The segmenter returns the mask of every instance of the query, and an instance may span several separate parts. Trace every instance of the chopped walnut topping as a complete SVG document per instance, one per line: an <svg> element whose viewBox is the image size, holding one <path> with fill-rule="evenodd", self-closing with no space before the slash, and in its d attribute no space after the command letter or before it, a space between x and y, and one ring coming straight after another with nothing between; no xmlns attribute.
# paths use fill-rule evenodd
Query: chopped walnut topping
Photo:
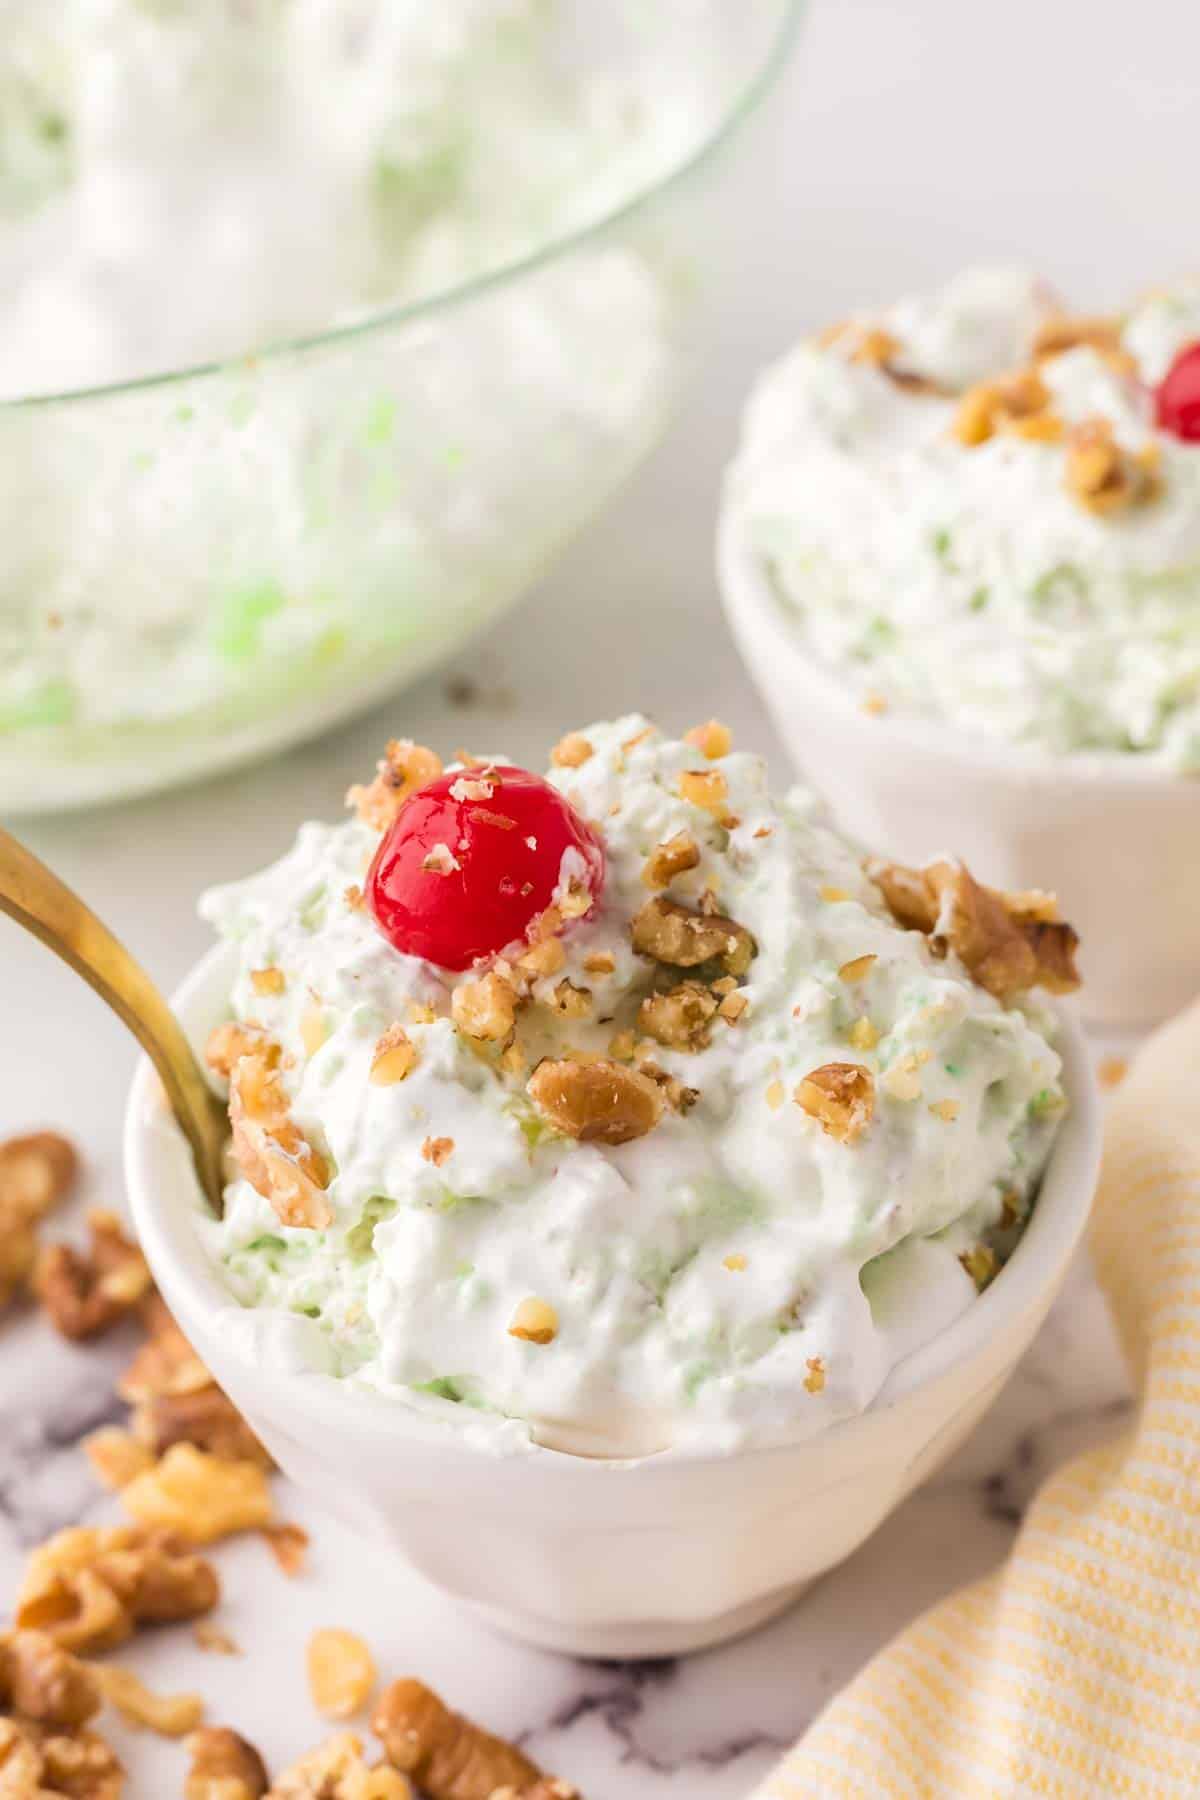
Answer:
<svg viewBox="0 0 1200 1800"><path fill-rule="evenodd" d="M131 1313L151 1289L151 1275L142 1253L125 1234L117 1214L104 1209L93 1209L87 1217L92 1244L86 1257L67 1244L57 1244L42 1251L33 1274L33 1288L53 1325L64 1336L75 1341L97 1336Z"/></svg>
<svg viewBox="0 0 1200 1800"><path fill-rule="evenodd" d="M1080 985L1073 958L1079 939L1071 926L1047 914L1053 904L1049 896L1008 895L977 883L963 864L942 859L919 870L872 860L866 867L899 924L926 933L935 956L954 951L978 984L1006 1003L1038 984L1054 993L1068 993Z"/></svg>
<svg viewBox="0 0 1200 1800"><path fill-rule="evenodd" d="M172 1738L183 1737L196 1730L203 1718L204 1702L197 1693L184 1693L168 1696L157 1695L148 1688L133 1671L113 1664L102 1664L95 1667L95 1677L106 1700L130 1723L137 1727L147 1727L160 1735Z"/></svg>
<svg viewBox="0 0 1200 1800"><path fill-rule="evenodd" d="M867 977L877 960L877 955L873 953L866 953L850 960L840 966L837 972L839 979L848 984L857 984Z"/></svg>
<svg viewBox="0 0 1200 1800"><path fill-rule="evenodd" d="M453 990L451 1008L454 1024L465 1037L479 1041L503 1043L511 1037L515 1024L517 993L511 980L495 970L477 979L462 983Z"/></svg>
<svg viewBox="0 0 1200 1800"><path fill-rule="evenodd" d="M910 1102L920 1098L922 1091L922 1081L919 1071L919 1064L916 1055L910 1052L897 1059L886 1071L881 1078L883 1087L892 1098L902 1102Z"/></svg>
<svg viewBox="0 0 1200 1800"><path fill-rule="evenodd" d="M682 1051L694 1052L706 1048L711 1040L711 1022L718 1012L718 1001L706 987L696 981L686 981L668 992L651 995L642 1002L638 1017L639 1028L659 1044Z"/></svg>
<svg viewBox="0 0 1200 1800"><path fill-rule="evenodd" d="M830 1063L815 1069L798 1084L793 1097L801 1109L819 1122L823 1131L843 1143L852 1143L863 1133L871 1121L874 1110L874 1082L870 1071L861 1065L846 1063Z"/></svg>
<svg viewBox="0 0 1200 1800"><path fill-rule="evenodd" d="M124 1771L109 1743L85 1726L66 1734L28 1720L0 1718L0 1792L17 1800L119 1800L125 1790Z"/></svg>
<svg viewBox="0 0 1200 1800"><path fill-rule="evenodd" d="M458 777L452 784L449 790L450 797L461 804L468 802L480 803L476 816L481 816L486 822L499 823L502 828L511 829L515 827L515 821L505 815L492 814L482 807L482 803L490 800L498 787L502 785L501 778L492 766L488 765L477 775Z"/></svg>
<svg viewBox="0 0 1200 1800"><path fill-rule="evenodd" d="M824 884L817 890L822 901L831 904L847 901L852 898L851 893L844 888L830 884Z"/></svg>
<svg viewBox="0 0 1200 1800"><path fill-rule="evenodd" d="M807 1370L803 1385L808 1393L815 1395L823 1391L826 1384L826 1373L824 1359L819 1356L807 1358L806 1366Z"/></svg>
<svg viewBox="0 0 1200 1800"><path fill-rule="evenodd" d="M423 871L445 877L462 868L458 859L446 844L440 842L435 844L422 861L421 867Z"/></svg>
<svg viewBox="0 0 1200 1800"><path fill-rule="evenodd" d="M982 1292L998 1274L1000 1266L999 1259L994 1249L984 1244L979 1244L960 1254L958 1260L974 1282L978 1291Z"/></svg>
<svg viewBox="0 0 1200 1800"><path fill-rule="evenodd" d="M128 1431L116 1426L100 1428L83 1439L83 1447L93 1471L103 1486L117 1492L152 1464L154 1459L149 1449Z"/></svg>
<svg viewBox="0 0 1200 1800"><path fill-rule="evenodd" d="M447 1708L438 1696L421 1682L411 1678L393 1682L380 1697L372 1718L372 1729L381 1740L391 1764L414 1778L431 1800L494 1800L495 1790L510 1785L522 1796L545 1776L519 1749L497 1738Z"/></svg>
<svg viewBox="0 0 1200 1800"><path fill-rule="evenodd" d="M43 1632L26 1629L0 1635L0 1707L43 1725L70 1730L87 1723L99 1710L103 1701L92 1669ZM6 1790L0 1777L0 1794Z"/></svg>
<svg viewBox="0 0 1200 1800"><path fill-rule="evenodd" d="M678 788L680 796L689 803L710 813L720 821L727 819L728 784L725 775L718 770L702 771L685 770L679 775Z"/></svg>
<svg viewBox="0 0 1200 1800"><path fill-rule="evenodd" d="M412 1800L412 1789L404 1775L385 1763L368 1766L360 1739L352 1733L340 1733L305 1756L276 1778L265 1800ZM458 1795L471 1792L458 1787ZM455 1800L452 1791L446 1800Z"/></svg>
<svg viewBox="0 0 1200 1800"><path fill-rule="evenodd" d="M1154 500L1161 492L1159 447L1151 442L1135 453L1126 449L1117 441L1111 420L1097 417L1080 422L1069 430L1066 441L1065 489L1089 512L1105 517Z"/></svg>
<svg viewBox="0 0 1200 1800"><path fill-rule="evenodd" d="M215 1457L184 1441L174 1444L153 1468L139 1476L122 1490L121 1501L131 1516L145 1526L176 1532L186 1541L203 1544L266 1524L272 1516L272 1504L266 1472L259 1461L230 1461Z"/></svg>
<svg viewBox="0 0 1200 1800"><path fill-rule="evenodd" d="M269 1788L269 1777L261 1756L247 1740L228 1728L206 1727L194 1733L187 1742L191 1763L184 1789L184 1800L262 1800Z"/></svg>
<svg viewBox="0 0 1200 1800"><path fill-rule="evenodd" d="M135 1355L119 1380L117 1390L120 1396L134 1407L158 1397L196 1394L211 1384L214 1378L156 1295L155 1304L148 1323L150 1334Z"/></svg>
<svg viewBox="0 0 1200 1800"><path fill-rule="evenodd" d="M245 1024L235 1021L227 1021L218 1026L210 1033L205 1050L205 1058L210 1068L224 1079L229 1080L237 1063L244 1057L260 1057L272 1070L279 1065L280 1047L268 1039L261 1027Z"/></svg>
<svg viewBox="0 0 1200 1800"><path fill-rule="evenodd" d="M680 831L656 847L644 865L641 878L645 886L653 890L665 889L676 876L696 868L700 861L700 849L692 835L685 831Z"/></svg>
<svg viewBox="0 0 1200 1800"><path fill-rule="evenodd" d="M586 737L576 731L563 736L551 751L551 761L554 766L573 768L581 766L594 754L593 747Z"/></svg>
<svg viewBox="0 0 1200 1800"><path fill-rule="evenodd" d="M619 1145L650 1132L660 1121L665 1102L656 1083L644 1073L615 1062L599 1059L587 1062L546 1059L535 1068L526 1088L540 1113L559 1130L574 1139Z"/></svg>
<svg viewBox="0 0 1200 1800"><path fill-rule="evenodd" d="M587 988L578 986L565 979L555 987L550 1007L553 1012L565 1019L579 1020L591 1017L593 1007L591 991Z"/></svg>
<svg viewBox="0 0 1200 1800"><path fill-rule="evenodd" d="M344 890L343 898L346 906L350 911L359 911L365 908L365 895L360 885L352 884Z"/></svg>
<svg viewBox="0 0 1200 1800"><path fill-rule="evenodd" d="M417 1048L400 1024L392 1024L379 1038L372 1057L369 1080L375 1086L391 1086L405 1081L419 1062Z"/></svg>
<svg viewBox="0 0 1200 1800"><path fill-rule="evenodd" d="M585 972L594 976L605 976L614 973L616 968L616 958L611 952L591 952L583 958L583 967Z"/></svg>
<svg viewBox="0 0 1200 1800"><path fill-rule="evenodd" d="M521 1301L515 1309L507 1331L509 1335L520 1340L543 1346L550 1344L558 1334L559 1322L558 1313L552 1304L539 1297L531 1296Z"/></svg>
<svg viewBox="0 0 1200 1800"><path fill-rule="evenodd" d="M632 1029L616 1032L609 1041L606 1052L611 1060L619 1062L628 1062L633 1059L636 1047L636 1038Z"/></svg>
<svg viewBox="0 0 1200 1800"><path fill-rule="evenodd" d="M676 903L661 897L655 897L644 904L633 920L631 930L634 950L670 966L688 968L719 958L728 974L740 977L746 973L757 949L752 935L743 927L723 916L697 914Z"/></svg>
<svg viewBox="0 0 1200 1800"><path fill-rule="evenodd" d="M938 383L931 378L903 366L901 359L903 348L900 340L884 329L858 321L844 321L828 328L819 334L817 341L822 347L838 349L850 362L873 367L897 385L914 392L936 394L942 391Z"/></svg>
<svg viewBox="0 0 1200 1800"><path fill-rule="evenodd" d="M242 1057L233 1068L230 1086L230 1113L233 1154L244 1176L270 1204L283 1225L296 1228L326 1229L334 1217L325 1191L331 1178L327 1164L291 1118L288 1098L268 1057L257 1053Z"/></svg>
<svg viewBox="0 0 1200 1800"><path fill-rule="evenodd" d="M988 441L999 432L1011 429L1046 413L1052 397L1050 391L1035 368L1019 370L994 380L979 383L968 389L961 399L952 426L953 435L966 447L976 447Z"/></svg>
<svg viewBox="0 0 1200 1800"><path fill-rule="evenodd" d="M723 1267L730 1272L744 1272L747 1267L747 1259L745 1255L740 1253L730 1253L723 1258Z"/></svg>
<svg viewBox="0 0 1200 1800"><path fill-rule="evenodd" d="M267 967L250 971L250 982L256 994L265 997L282 995L286 990L286 977L283 970L276 967Z"/></svg>
<svg viewBox="0 0 1200 1800"><path fill-rule="evenodd" d="M717 760L729 754L732 748L732 733L726 725L714 718L691 729L684 733L684 742L699 750L710 760Z"/></svg>
<svg viewBox="0 0 1200 1800"><path fill-rule="evenodd" d="M269 1522L261 1528L261 1534L279 1567L286 1576L293 1578L300 1574L304 1567L310 1542L309 1535L301 1526L288 1522Z"/></svg>
<svg viewBox="0 0 1200 1800"><path fill-rule="evenodd" d="M381 833L389 826L412 795L439 778L442 772L442 761L432 750L403 739L389 741L383 760L378 763L376 777L368 787L352 786L346 795L347 805L352 806L362 821Z"/></svg>
<svg viewBox="0 0 1200 1800"><path fill-rule="evenodd" d="M778 1111L783 1104L786 1097L786 1092L783 1082L776 1077L768 1085L765 1092L766 1103L772 1111Z"/></svg>
<svg viewBox="0 0 1200 1800"><path fill-rule="evenodd" d="M864 1051L869 1051L877 1046L880 1035L878 1030L870 1019L864 1016L854 1021L847 1034L848 1039L854 1047Z"/></svg>
<svg viewBox="0 0 1200 1800"><path fill-rule="evenodd" d="M517 972L528 981L532 981L549 977L561 970L565 966L566 954L560 938L551 936L534 943L516 959L515 967Z"/></svg>
<svg viewBox="0 0 1200 1800"><path fill-rule="evenodd" d="M594 897L587 885L572 876L567 882L565 890L557 895L556 906L562 920L568 922L574 919L581 918L591 911L594 903ZM543 921L549 915L544 913Z"/></svg>
<svg viewBox="0 0 1200 1800"><path fill-rule="evenodd" d="M32 1552L15 1606L18 1628L43 1631L64 1649L91 1653L111 1648L128 1639L138 1625L191 1619L213 1610L219 1596L219 1584L213 1567L172 1533L138 1526L110 1528L71 1528L59 1533Z"/></svg>
<svg viewBox="0 0 1200 1800"><path fill-rule="evenodd" d="M1045 362L1077 347L1087 347L1094 350L1120 374L1135 374L1137 367L1135 359L1123 346L1121 339L1121 322L1118 318L1056 314L1044 322L1036 332L1032 348L1035 360Z"/></svg>
<svg viewBox="0 0 1200 1800"><path fill-rule="evenodd" d="M641 1073L653 1080L659 1089L667 1106L673 1111L682 1114L688 1113L699 1099L699 1090L685 1085L662 1068L655 1061L647 1059L644 1053L650 1046L645 1044L640 1047L638 1067Z"/></svg>
<svg viewBox="0 0 1200 1800"><path fill-rule="evenodd" d="M455 1146L455 1140L448 1137L426 1137L421 1146L422 1158L437 1167L442 1167L453 1153Z"/></svg>
<svg viewBox="0 0 1200 1800"><path fill-rule="evenodd" d="M947 1123L953 1123L957 1118L960 1111L960 1102L952 1098L947 1097L930 1103L929 1108L930 1113Z"/></svg>
<svg viewBox="0 0 1200 1800"><path fill-rule="evenodd" d="M316 1709L329 1718L341 1720L349 1718L366 1704L376 1680L375 1663L369 1648L362 1638L346 1630L326 1627L312 1634L307 1649L307 1671L310 1692Z"/></svg>

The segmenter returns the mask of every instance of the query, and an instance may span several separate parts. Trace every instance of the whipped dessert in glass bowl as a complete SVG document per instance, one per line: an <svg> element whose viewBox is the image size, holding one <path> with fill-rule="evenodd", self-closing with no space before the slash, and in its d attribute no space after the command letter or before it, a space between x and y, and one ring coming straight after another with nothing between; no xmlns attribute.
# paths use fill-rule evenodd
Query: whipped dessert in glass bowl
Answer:
<svg viewBox="0 0 1200 1800"><path fill-rule="evenodd" d="M635 715L566 735L542 778L494 756L442 766L432 751L397 740L341 825L307 824L282 862L203 901L223 940L179 997L182 1015L229 1091L233 1165L222 1220L206 1217L176 1131L144 1076L131 1101L127 1144L133 1207L167 1299L288 1472L492 1619L540 1642L603 1654L667 1651L717 1639L766 1615L860 1540L976 1420L1038 1325L1086 1217L1095 1162L1094 1104L1076 1027L1045 996L1073 989L1075 936L1044 893L994 894L948 857L920 869L862 860L803 789L775 802L760 758L735 751L715 721L677 741Z"/></svg>
<svg viewBox="0 0 1200 1800"><path fill-rule="evenodd" d="M1138 1025L1175 1009L1200 987L1200 910L1194 905L1200 808L1200 278L1176 283L1111 316L1074 314L1033 274L983 268L959 276L937 292L862 314L801 343L761 378L746 409L741 446L728 474L719 533L720 578L731 626L786 739L849 831L895 856L922 859L951 841L982 877L1012 888L1043 880L1062 894L1087 943L1085 1004L1098 1023Z"/></svg>

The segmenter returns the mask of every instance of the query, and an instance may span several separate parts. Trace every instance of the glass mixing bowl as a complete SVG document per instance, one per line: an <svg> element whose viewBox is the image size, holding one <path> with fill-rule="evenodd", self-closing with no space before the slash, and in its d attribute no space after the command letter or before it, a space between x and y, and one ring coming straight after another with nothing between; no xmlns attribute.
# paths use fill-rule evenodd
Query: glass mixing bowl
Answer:
<svg viewBox="0 0 1200 1800"><path fill-rule="evenodd" d="M461 286L305 339L269 345L238 359L111 386L0 403L0 453L6 473L0 510L0 812L13 815L132 795L228 766L315 733L425 671L522 592L654 445L702 337L703 296L718 263L710 202L718 172L786 57L804 0L561 0L555 14L562 57L630 69L651 93L685 82L705 99L686 151L602 218Z"/></svg>

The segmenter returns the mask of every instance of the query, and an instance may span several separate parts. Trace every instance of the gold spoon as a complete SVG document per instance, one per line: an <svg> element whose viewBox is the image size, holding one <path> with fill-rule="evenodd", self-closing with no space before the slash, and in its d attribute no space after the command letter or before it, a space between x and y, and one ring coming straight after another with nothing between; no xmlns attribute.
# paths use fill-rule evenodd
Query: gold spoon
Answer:
<svg viewBox="0 0 1200 1800"><path fill-rule="evenodd" d="M223 1152L229 1129L225 1108L209 1087L184 1032L162 994L140 966L87 906L26 848L0 828L0 909L42 940L93 987L135 1035L157 1070L173 1111L190 1144L202 1189L217 1217L223 1210Z"/></svg>

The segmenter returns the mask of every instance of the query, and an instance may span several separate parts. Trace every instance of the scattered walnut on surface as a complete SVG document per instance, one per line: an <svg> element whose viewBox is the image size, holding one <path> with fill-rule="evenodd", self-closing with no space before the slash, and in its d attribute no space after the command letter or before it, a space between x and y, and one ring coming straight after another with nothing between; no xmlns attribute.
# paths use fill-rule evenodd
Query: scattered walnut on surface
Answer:
<svg viewBox="0 0 1200 1800"><path fill-rule="evenodd" d="M133 1311L149 1292L152 1284L149 1269L139 1248L125 1235L119 1216L106 1209L93 1209L87 1217L91 1241L86 1256L65 1243L49 1246L39 1256L33 1276L34 1291L53 1325L64 1337L80 1341L101 1334Z"/></svg>
<svg viewBox="0 0 1200 1800"><path fill-rule="evenodd" d="M103 1700L93 1670L70 1653L46 1633L30 1629L21 1629L0 1635L0 1708L48 1726L71 1730L89 1721L99 1710Z"/></svg>
<svg viewBox="0 0 1200 1800"><path fill-rule="evenodd" d="M631 929L634 950L669 966L690 968L718 958L728 974L739 977L747 972L757 948L749 931L722 915L696 913L659 895L645 902L634 918Z"/></svg>
<svg viewBox="0 0 1200 1800"><path fill-rule="evenodd" d="M315 1632L309 1640L306 1656L307 1671L310 1693L316 1709L331 1719L345 1720L364 1707L376 1682L376 1668L370 1649L361 1637L340 1628L325 1628Z"/></svg>
<svg viewBox="0 0 1200 1800"><path fill-rule="evenodd" d="M968 389L961 398L951 428L958 441L968 447L976 447L988 441L999 432L1012 429L1032 419L1046 416L1052 396L1037 370L1032 368L1019 370L993 380L978 383Z"/></svg>
<svg viewBox="0 0 1200 1800"><path fill-rule="evenodd" d="M153 1463L154 1459L149 1449L128 1431L119 1426L99 1428L83 1440L83 1448L95 1475L105 1488L117 1491Z"/></svg>
<svg viewBox="0 0 1200 1800"><path fill-rule="evenodd" d="M540 1113L559 1130L580 1141L619 1145L650 1132L662 1117L665 1101L656 1083L638 1070L602 1058L587 1062L546 1059L535 1068L526 1088Z"/></svg>
<svg viewBox="0 0 1200 1800"><path fill-rule="evenodd" d="M379 832L386 830L412 795L439 778L443 769L441 760L435 752L408 739L388 741L384 758L378 763L376 776L368 786L351 786L346 797L347 805L353 807L362 821Z"/></svg>
<svg viewBox="0 0 1200 1800"><path fill-rule="evenodd" d="M593 1010L593 1004L591 990L565 979L558 983L554 989L552 998L546 1003L555 1014L564 1019L579 1020L589 1018Z"/></svg>
<svg viewBox="0 0 1200 1800"><path fill-rule="evenodd" d="M1111 420L1097 417L1076 423L1067 433L1064 481L1067 492L1087 510L1100 516L1109 516L1154 500L1162 491L1158 445L1151 443L1134 453L1117 442Z"/></svg>
<svg viewBox="0 0 1200 1800"><path fill-rule="evenodd" d="M462 983L453 990L451 1005L452 1018L459 1031L474 1041L504 1043L510 1038L515 1026L517 995L513 982L495 969L480 978Z"/></svg>
<svg viewBox="0 0 1200 1800"><path fill-rule="evenodd" d="M860 1065L849 1063L830 1063L811 1071L797 1086L793 1099L804 1111L819 1122L824 1132L842 1143L852 1143L863 1133L871 1121L874 1110L874 1081L870 1071Z"/></svg>
<svg viewBox="0 0 1200 1800"><path fill-rule="evenodd" d="M36 1223L67 1195L77 1176L79 1161L72 1145L58 1134L47 1132L12 1138L0 1144L0 1309L7 1305L30 1279L37 1257Z"/></svg>
<svg viewBox="0 0 1200 1800"><path fill-rule="evenodd" d="M491 1800L497 1788L513 1787L520 1796L546 1777L519 1749L450 1711L432 1690L413 1678L394 1681L379 1698L372 1719L372 1729L381 1740L391 1764L413 1777L430 1800Z"/></svg>
<svg viewBox="0 0 1200 1800"><path fill-rule="evenodd" d="M305 1756L276 1778L267 1793L266 1800L412 1800L412 1787L400 1770L383 1763L370 1766L366 1762L361 1741L355 1734L339 1733Z"/></svg>
<svg viewBox="0 0 1200 1800"><path fill-rule="evenodd" d="M974 1282L978 1291L982 1292L999 1273L1000 1265L997 1253L990 1246L979 1244L960 1254L958 1260Z"/></svg>
<svg viewBox="0 0 1200 1800"><path fill-rule="evenodd" d="M95 1666L95 1679L105 1699L133 1726L147 1728L162 1736L173 1738L183 1737L194 1731L203 1720L204 1702L195 1692L161 1696L149 1689L133 1671L109 1662Z"/></svg>
<svg viewBox="0 0 1200 1800"><path fill-rule="evenodd" d="M1087 347L1094 350L1119 373L1136 374L1136 360L1121 342L1121 320L1115 317L1073 315L1058 313L1043 322L1035 334L1032 350L1035 361L1047 361L1078 347Z"/></svg>
<svg viewBox="0 0 1200 1800"><path fill-rule="evenodd" d="M587 738L578 732L570 732L560 739L551 752L551 761L554 766L573 768L582 766L594 753L593 747Z"/></svg>
<svg viewBox="0 0 1200 1800"><path fill-rule="evenodd" d="M178 1443L188 1443L216 1458L230 1462L253 1461L268 1469L275 1467L272 1458L233 1403L214 1381L191 1394L166 1394L148 1398L139 1405L132 1419L134 1441L146 1453L157 1459Z"/></svg>
<svg viewBox="0 0 1200 1800"><path fill-rule="evenodd" d="M206 1544L232 1534L261 1527L272 1519L272 1503L266 1472L260 1461L227 1461L207 1453L186 1442L176 1442L156 1464L122 1489L121 1500L127 1511L144 1526L162 1529L194 1544Z"/></svg>
<svg viewBox="0 0 1200 1800"><path fill-rule="evenodd" d="M826 1371L824 1359L818 1355L807 1359L806 1364L807 1371L803 1384L807 1392L813 1395L819 1394L824 1390L826 1383Z"/></svg>
<svg viewBox="0 0 1200 1800"><path fill-rule="evenodd" d="M943 392L938 382L903 365L903 346L901 341L885 329L860 321L844 321L827 328L818 335L817 343L825 348L836 347L850 362L873 367L897 385L914 392L936 394Z"/></svg>
<svg viewBox="0 0 1200 1800"><path fill-rule="evenodd" d="M186 1743L191 1762L184 1789L184 1800L262 1800L269 1787L269 1778L261 1756L248 1741L227 1727L204 1727L192 1734Z"/></svg>
<svg viewBox="0 0 1200 1800"><path fill-rule="evenodd" d="M877 885L899 925L926 933L935 955L954 951L977 983L1006 1004L1038 984L1056 995L1073 991L1080 985L1074 959L1079 938L1071 926L1054 916L1057 909L1051 895L1008 894L979 885L963 864L942 859L919 870L871 859L866 872Z"/></svg>
<svg viewBox="0 0 1200 1800"><path fill-rule="evenodd" d="M706 1048L711 1041L711 1023L721 1004L713 993L699 982L686 981L667 992L650 995L642 1002L638 1016L638 1028L663 1046L687 1052L696 1052Z"/></svg>
<svg viewBox="0 0 1200 1800"><path fill-rule="evenodd" d="M278 1522L272 1521L262 1527L261 1534L281 1571L290 1578L294 1578L303 1571L310 1543L309 1534L300 1526L290 1522Z"/></svg>
<svg viewBox="0 0 1200 1800"><path fill-rule="evenodd" d="M693 836L688 831L680 831L658 845L648 858L643 868L641 878L646 887L656 891L667 888L675 877L696 868L700 861L700 849Z"/></svg>
<svg viewBox="0 0 1200 1800"><path fill-rule="evenodd" d="M212 1610L219 1597L219 1582L211 1565L173 1533L134 1525L111 1528L68 1528L32 1551L16 1603L17 1628L43 1631L65 1650L93 1652L113 1647L129 1638L138 1625L192 1619Z"/></svg>
<svg viewBox="0 0 1200 1800"><path fill-rule="evenodd" d="M234 1066L230 1083L230 1115L233 1153L244 1176L270 1204L284 1226L324 1230L334 1217L325 1191L331 1178L328 1166L291 1117L288 1098L268 1057L256 1054L242 1057Z"/></svg>
<svg viewBox="0 0 1200 1800"><path fill-rule="evenodd" d="M83 1726L67 1734L24 1719L0 1718L0 1794L12 1800L119 1800L125 1791L124 1770L111 1746L96 1733Z"/></svg>

